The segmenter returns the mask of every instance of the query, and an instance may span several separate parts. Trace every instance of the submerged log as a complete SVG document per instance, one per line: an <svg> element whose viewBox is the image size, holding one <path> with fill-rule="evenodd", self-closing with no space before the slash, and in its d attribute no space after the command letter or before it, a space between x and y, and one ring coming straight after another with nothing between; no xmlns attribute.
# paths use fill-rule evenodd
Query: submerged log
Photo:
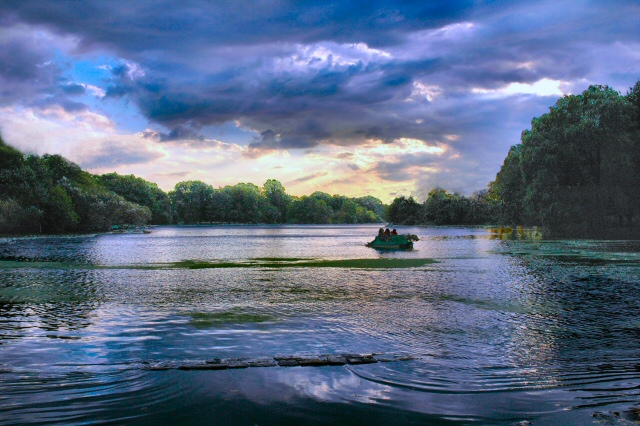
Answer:
<svg viewBox="0 0 640 426"><path fill-rule="evenodd" d="M217 358L199 361L145 361L140 363L140 368L153 371L168 370L219 370L264 367L315 367L371 364L379 362L394 362L411 360L415 357L404 355L374 354L328 354L315 356L279 356L271 358L227 358L223 359Z"/></svg>

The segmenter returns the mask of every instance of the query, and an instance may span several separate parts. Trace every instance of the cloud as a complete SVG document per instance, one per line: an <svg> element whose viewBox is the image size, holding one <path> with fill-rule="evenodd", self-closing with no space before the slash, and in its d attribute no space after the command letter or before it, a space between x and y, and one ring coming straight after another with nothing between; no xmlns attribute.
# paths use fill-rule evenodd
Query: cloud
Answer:
<svg viewBox="0 0 640 426"><path fill-rule="evenodd" d="M190 162L197 151L214 163L225 160L237 164L265 164L281 155L300 155L313 151L320 154L307 157L324 163L305 172L308 178L330 166L345 173L367 173L367 184L383 188L388 183L404 187L433 185L454 186L469 194L493 179L509 147L518 142L521 131L564 93L579 93L593 83L607 84L624 91L640 76L640 44L636 36L640 5L632 1L593 1L586 8L564 1L503 2L421 2L401 1L362 5L338 1L299 3L293 8L286 2L249 3L193 1L186 7L170 2L139 1L125 6L114 2L86 1L81 8L71 1L44 2L25 0L3 2L3 36L0 40L0 106L28 109L38 115L58 114L62 128L79 119L89 144L108 124L122 134L142 134L139 140L153 152L169 152ZM256 136L232 143L211 139L211 130L235 121ZM126 152L121 161L145 161L145 153ZM342 175L333 180L345 186L351 177ZM96 129L88 129L89 120L95 120ZM427 151L427 147L443 149L441 153Z"/></svg>
<svg viewBox="0 0 640 426"><path fill-rule="evenodd" d="M293 180L287 183L290 185L293 185L310 181L322 177L329 175L329 172L323 171L321 172L316 172L310 175L304 176Z"/></svg>
<svg viewBox="0 0 640 426"><path fill-rule="evenodd" d="M204 141L205 137L202 135L197 133L194 129L183 126L177 126L168 133L161 132L148 130L142 133L144 138L151 138L160 142L185 141L183 140L192 141Z"/></svg>
<svg viewBox="0 0 640 426"><path fill-rule="evenodd" d="M60 88L63 93L74 96L77 95L81 95L85 93L86 89L84 85L72 83L66 83L68 84L61 85Z"/></svg>
<svg viewBox="0 0 640 426"><path fill-rule="evenodd" d="M106 141L100 145L98 149L93 148L80 154L81 159L80 164L84 167L90 169L98 168L103 169L114 169L124 165L131 165L135 164L148 163L163 157L163 153L152 151L143 146L133 145L125 141Z"/></svg>
<svg viewBox="0 0 640 426"><path fill-rule="evenodd" d="M503 87L496 89L489 89L476 88L472 89L472 93L486 94L490 95L505 96L520 94L531 94L539 96L548 96L561 97L565 94L560 87L567 84L566 83L558 80L552 80L545 78L532 83L511 83Z"/></svg>

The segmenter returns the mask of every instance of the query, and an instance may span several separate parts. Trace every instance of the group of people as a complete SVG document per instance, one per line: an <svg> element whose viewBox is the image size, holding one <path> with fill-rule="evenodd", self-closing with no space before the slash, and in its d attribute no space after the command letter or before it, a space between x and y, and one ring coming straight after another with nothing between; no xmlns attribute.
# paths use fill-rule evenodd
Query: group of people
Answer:
<svg viewBox="0 0 640 426"><path fill-rule="evenodd" d="M378 238L383 241L387 241L390 240L391 236L398 235L398 234L395 228L391 232L388 227L385 229L381 228L379 229Z"/></svg>

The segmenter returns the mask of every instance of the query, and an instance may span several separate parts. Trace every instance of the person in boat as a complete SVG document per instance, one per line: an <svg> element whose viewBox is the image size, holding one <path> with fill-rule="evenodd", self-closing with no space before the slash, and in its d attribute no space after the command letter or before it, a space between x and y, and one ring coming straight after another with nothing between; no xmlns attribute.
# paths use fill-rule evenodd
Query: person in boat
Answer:
<svg viewBox="0 0 640 426"><path fill-rule="evenodd" d="M391 235L398 235L398 233L396 229L394 229L391 231Z"/></svg>
<svg viewBox="0 0 640 426"><path fill-rule="evenodd" d="M390 232L389 228L386 228L384 234L385 232L385 236L387 240L389 240L391 236L391 232Z"/></svg>

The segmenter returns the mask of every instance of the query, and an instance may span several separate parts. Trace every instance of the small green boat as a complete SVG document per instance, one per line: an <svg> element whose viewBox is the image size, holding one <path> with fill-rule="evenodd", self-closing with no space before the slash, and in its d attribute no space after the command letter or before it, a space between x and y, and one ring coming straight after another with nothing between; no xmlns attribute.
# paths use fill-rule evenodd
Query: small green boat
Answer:
<svg viewBox="0 0 640 426"><path fill-rule="evenodd" d="M406 235L392 235L384 239L376 236L374 240L366 244L367 248L368 247L379 249L413 249L413 244L414 236ZM417 242L417 237L415 239Z"/></svg>

